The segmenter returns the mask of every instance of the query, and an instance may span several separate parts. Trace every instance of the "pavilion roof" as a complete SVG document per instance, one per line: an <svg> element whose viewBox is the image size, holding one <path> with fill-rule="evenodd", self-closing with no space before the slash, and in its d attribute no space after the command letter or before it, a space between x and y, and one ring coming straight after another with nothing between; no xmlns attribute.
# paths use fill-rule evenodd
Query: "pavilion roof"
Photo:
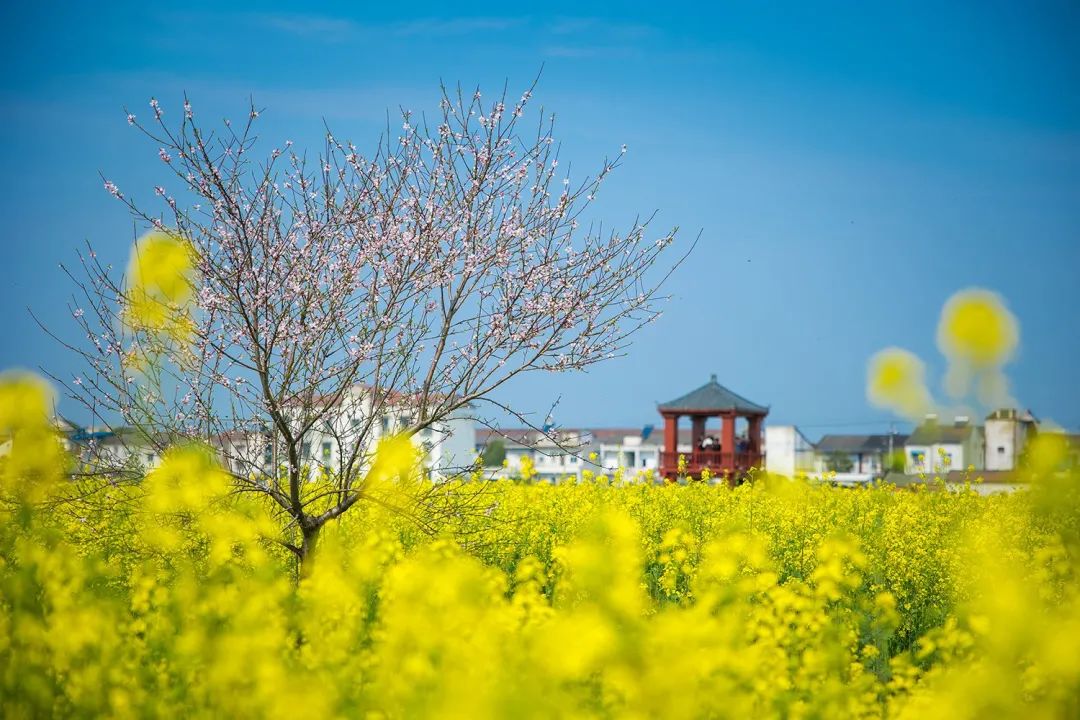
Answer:
<svg viewBox="0 0 1080 720"><path fill-rule="evenodd" d="M768 408L753 402L741 396L718 383L715 373L706 384L682 396L657 406L660 411L700 412L709 411L734 411L749 414L758 414L763 415L768 413Z"/></svg>

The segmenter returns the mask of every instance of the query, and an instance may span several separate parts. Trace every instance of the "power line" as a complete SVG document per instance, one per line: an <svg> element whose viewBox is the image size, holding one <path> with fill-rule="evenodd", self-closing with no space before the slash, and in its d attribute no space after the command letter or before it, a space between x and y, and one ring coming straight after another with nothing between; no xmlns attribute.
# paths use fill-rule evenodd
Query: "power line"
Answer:
<svg viewBox="0 0 1080 720"><path fill-rule="evenodd" d="M805 423L799 422L793 424L801 428L845 427L868 426L868 425L881 426L890 426L896 424L897 421L883 420L868 420L866 421L830 422L822 423Z"/></svg>

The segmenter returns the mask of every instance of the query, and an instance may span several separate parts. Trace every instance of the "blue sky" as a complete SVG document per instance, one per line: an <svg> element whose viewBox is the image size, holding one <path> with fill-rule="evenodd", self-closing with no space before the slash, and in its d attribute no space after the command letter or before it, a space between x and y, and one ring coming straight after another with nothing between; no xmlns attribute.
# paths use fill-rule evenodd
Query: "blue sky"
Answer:
<svg viewBox="0 0 1080 720"><path fill-rule="evenodd" d="M703 233L691 260L676 273L663 319L639 335L629 355L582 375L535 377L508 387L501 398L541 413L561 395L557 418L564 425L642 425L659 420L653 407L706 381L712 372L734 390L772 408L770 422L802 424L809 434L884 430L892 417L865 402L866 359L887 344L910 348L926 360L935 392L945 368L933 342L939 309L952 292L975 285L1000 291L1021 322L1021 350L1009 370L1017 398L1038 415L1080 428L1080 94L1079 11L1074 3L755 3L602 5L468 4L468 15L445 3L273 5L232 9L196 2L171 10L155 3L74 5L66 10L11 3L0 9L4 75L0 83L2 133L0 305L6 325L0 344L0 368L42 366L62 375L76 372L75 362L34 326L26 307L65 334L73 331L64 303L72 288L58 268L87 239L116 264L124 262L134 230L122 207L103 192L98 172L148 200L161 171L153 148L125 124L123 106L145 114L151 95L177 114L182 92L188 92L200 113L239 117L249 96L265 109L262 135L316 146L323 120L362 147L375 141L390 108L434 109L440 81L518 92L544 67L536 98L558 114L564 158L588 168L627 143L626 164L612 179L598 210L610 222L628 224L636 214L659 210L659 225L680 225L685 243Z"/></svg>

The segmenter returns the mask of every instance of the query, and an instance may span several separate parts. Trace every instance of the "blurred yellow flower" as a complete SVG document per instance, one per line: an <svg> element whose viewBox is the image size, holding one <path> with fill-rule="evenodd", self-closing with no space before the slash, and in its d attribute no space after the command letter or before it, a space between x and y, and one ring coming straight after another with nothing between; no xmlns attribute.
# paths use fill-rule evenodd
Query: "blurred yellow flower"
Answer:
<svg viewBox="0 0 1080 720"><path fill-rule="evenodd" d="M966 361L976 368L1000 365L1009 359L1016 348L1019 340L1019 327L1015 317L1008 309L999 295L989 290L974 288L958 292L949 299L943 308L938 327L937 338L939 349L950 359Z"/></svg>
<svg viewBox="0 0 1080 720"><path fill-rule="evenodd" d="M867 375L867 396L869 401L876 406L886 408L910 419L919 419L934 406L931 395L925 383L925 366L919 358L909 351L900 348L892 347L877 352L869 361Z"/></svg>
<svg viewBox="0 0 1080 720"><path fill-rule="evenodd" d="M194 252L190 244L179 236L155 229L141 238L134 245L128 265L126 303L125 311L128 322L137 329L159 332L174 340L186 340L192 329L190 319L185 312L193 297Z"/></svg>
<svg viewBox="0 0 1080 720"><path fill-rule="evenodd" d="M393 435L385 436L379 441L376 449L375 458L369 473L370 478L377 481L387 481L409 476L416 467L419 457L417 449L408 433L401 433Z"/></svg>
<svg viewBox="0 0 1080 720"><path fill-rule="evenodd" d="M9 436L22 429L43 427L48 423L49 413L53 400L53 392L48 383L38 376L30 373L12 372L0 375L0 437Z"/></svg>
<svg viewBox="0 0 1080 720"><path fill-rule="evenodd" d="M147 493L146 507L155 513L199 512L208 507L211 503L224 497L230 489L229 475L221 468L212 452L207 448L196 445L171 448L163 455L161 464L146 477L143 486Z"/></svg>

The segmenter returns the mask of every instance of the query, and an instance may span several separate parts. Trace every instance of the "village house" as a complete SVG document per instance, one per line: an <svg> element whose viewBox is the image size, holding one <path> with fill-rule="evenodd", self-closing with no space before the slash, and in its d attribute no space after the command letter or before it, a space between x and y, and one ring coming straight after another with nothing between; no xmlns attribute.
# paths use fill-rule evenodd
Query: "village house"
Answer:
<svg viewBox="0 0 1080 720"><path fill-rule="evenodd" d="M1014 408L1001 408L988 415L985 422L985 457L984 468L988 471L1010 471L1018 468L1026 445L1038 432L1038 421L1029 410L1021 412Z"/></svg>
<svg viewBox="0 0 1080 720"><path fill-rule="evenodd" d="M897 462L901 462L907 435L898 433L880 434L826 434L816 443L811 443L800 429L792 425L765 427L765 469L771 473L786 476L828 477L831 482L842 484L866 483L881 477Z"/></svg>
<svg viewBox="0 0 1080 720"><path fill-rule="evenodd" d="M765 468L767 472L788 477L805 476L816 471L816 462L815 447L795 425L766 425L765 430Z"/></svg>
<svg viewBox="0 0 1080 720"><path fill-rule="evenodd" d="M842 484L868 482L880 477L896 463L900 463L908 436L896 433L882 434L826 434L815 444L815 473L829 473L834 481Z"/></svg>
<svg viewBox="0 0 1080 720"><path fill-rule="evenodd" d="M535 479L550 482L581 481L586 473L611 475L621 470L627 480L637 480L650 473L656 480L663 437L649 425L641 429L624 428L561 429L547 433L533 429L478 429L476 435L476 450L478 454L499 461L487 468L490 477L518 477L521 472L523 459L527 458ZM689 453L691 436L688 428L680 439L680 448ZM494 443L503 449L494 459L487 453Z"/></svg>
<svg viewBox="0 0 1080 720"><path fill-rule="evenodd" d="M554 483L568 479L581 480L583 471L591 467L595 472L597 465L588 461L592 446L591 431L579 429L560 429L546 432L530 428L502 429L478 428L475 432L475 453L481 457L494 458L493 463L486 468L488 477L519 477L525 467L529 467L535 480ZM499 453L491 453L493 448L502 448Z"/></svg>
<svg viewBox="0 0 1080 720"><path fill-rule="evenodd" d="M904 444L905 462L905 472L909 474L938 473L971 468L980 470L984 468L985 453L984 432L982 427L972 424L968 416L956 416L951 424L940 423L937 414L929 414L921 424L915 428Z"/></svg>
<svg viewBox="0 0 1080 720"><path fill-rule="evenodd" d="M310 428L300 440L299 463L313 470L339 471L350 456L352 446L363 438L364 446L355 452L360 471L371 457L381 437L411 428L415 418L406 399L383 402L377 417L373 415L372 393L368 387L357 385L348 390L320 422ZM58 432L82 472L146 472L160 464L162 452L172 444L165 436L150 437L134 427L84 428L67 421L58 422ZM443 420L419 431L412 437L420 452L424 472L434 479L444 479L463 473L474 464L474 421L467 407L459 409ZM289 463L281 442L265 423L250 422L247 428L216 433L208 440L223 465L232 473L242 476L279 472Z"/></svg>
<svg viewBox="0 0 1080 720"><path fill-rule="evenodd" d="M353 455L361 459L371 458L381 438L408 430L416 421L414 402L397 392L387 396L376 407L373 388L358 383L343 394L320 422L309 428L301 440L299 463L311 468L338 471ZM470 406L454 410L448 417L413 434L413 441L420 451L424 472L434 479L445 479L463 473L475 463L474 433L475 423ZM281 467L287 463L277 440L269 447L261 438L270 436L261 433L248 433L246 450L235 457L262 468ZM363 439L364 447L353 447Z"/></svg>

